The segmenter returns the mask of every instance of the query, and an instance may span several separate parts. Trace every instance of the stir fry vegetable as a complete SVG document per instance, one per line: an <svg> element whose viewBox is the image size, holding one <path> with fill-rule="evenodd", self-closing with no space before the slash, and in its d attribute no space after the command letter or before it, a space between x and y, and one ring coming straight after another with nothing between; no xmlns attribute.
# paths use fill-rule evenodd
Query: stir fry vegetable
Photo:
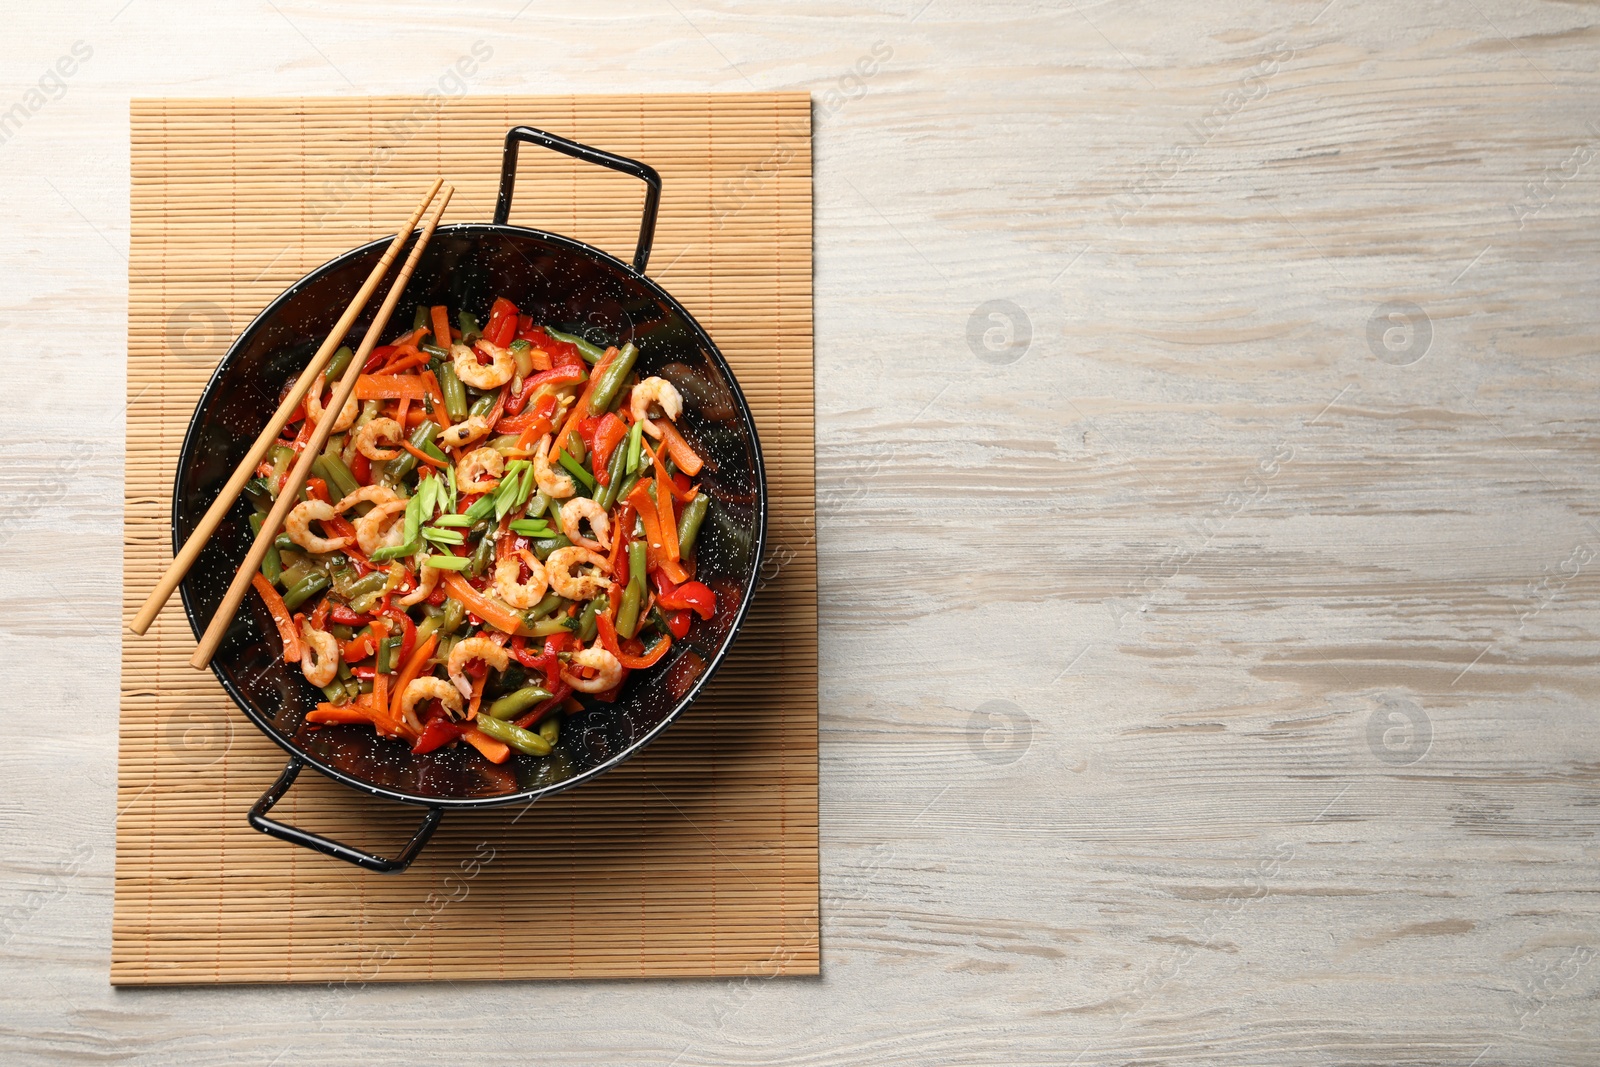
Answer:
<svg viewBox="0 0 1600 1067"><path fill-rule="evenodd" d="M631 672L650 669L717 608L714 591L695 579L694 547L712 502L692 480L703 464L676 427L683 399L671 382L634 371L639 354L632 344L602 349L581 338L542 327L501 297L483 318L441 306L418 310L410 331L372 352L343 411L328 412L326 381L316 383L246 490L258 529L319 418L334 418L333 434L253 583L277 629L285 654L326 697L306 718L314 726L365 725L422 753L465 743L490 761L549 756L559 737L560 715L583 709L582 699L614 702Z"/></svg>

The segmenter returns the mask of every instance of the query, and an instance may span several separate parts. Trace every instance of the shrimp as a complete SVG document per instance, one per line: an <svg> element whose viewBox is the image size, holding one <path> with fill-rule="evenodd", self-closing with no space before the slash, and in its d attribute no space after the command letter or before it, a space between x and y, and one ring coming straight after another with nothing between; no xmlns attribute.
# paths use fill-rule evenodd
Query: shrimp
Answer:
<svg viewBox="0 0 1600 1067"><path fill-rule="evenodd" d="M370 556L381 548L399 545L404 534L403 524L400 520L409 503L403 500L394 500L377 505L356 523L357 541L363 552Z"/></svg>
<svg viewBox="0 0 1600 1067"><path fill-rule="evenodd" d="M552 441L552 435L546 435L541 441L533 462L536 482L538 488L552 498L565 499L574 496L576 492L576 484L568 474L554 470L550 465L549 452Z"/></svg>
<svg viewBox="0 0 1600 1067"><path fill-rule="evenodd" d="M400 453L399 448L381 448L379 442L397 446L405 437L403 428L395 419L383 417L373 419L357 429L354 438L355 447L363 455L372 460L388 460L396 458Z"/></svg>
<svg viewBox="0 0 1600 1067"><path fill-rule="evenodd" d="M509 664L509 655L505 649L487 637L475 636L460 641L452 648L447 661L447 670L451 681L463 696L470 696L472 689L472 680L465 673L467 665L474 660L481 660L488 666L498 671L504 671Z"/></svg>
<svg viewBox="0 0 1600 1067"><path fill-rule="evenodd" d="M334 506L334 510L341 514L360 503L369 503L375 505L381 505L399 501L404 502L393 490L386 486L375 484L361 487L343 498Z"/></svg>
<svg viewBox="0 0 1600 1067"><path fill-rule="evenodd" d="M465 454L457 460L456 472L459 491L463 493L486 493L496 488L504 469L504 457L492 447L482 447Z"/></svg>
<svg viewBox="0 0 1600 1067"><path fill-rule="evenodd" d="M304 402L307 415L313 423L320 423L326 414L322 403L322 393L325 386L325 375L319 375L305 395ZM333 425L332 432L341 432L349 428L359 415L360 405L352 393Z"/></svg>
<svg viewBox="0 0 1600 1067"><path fill-rule="evenodd" d="M573 654L570 661L573 666L594 669L597 673L594 678L585 678L569 668L563 668L560 672L561 680L577 691L591 694L604 692L616 686L621 680L622 667L617 657L607 650L598 641L593 646Z"/></svg>
<svg viewBox="0 0 1600 1067"><path fill-rule="evenodd" d="M304 677L312 684L319 687L328 686L337 675L340 651L337 639L329 632L317 629L302 620L301 631L304 644L301 660L301 667Z"/></svg>
<svg viewBox="0 0 1600 1067"><path fill-rule="evenodd" d="M463 710L462 697L450 683L431 675L426 675L414 679L408 684L401 697L400 707L401 717L414 732L421 733L423 727L415 711L416 705L429 700L438 700L453 719L460 717Z"/></svg>
<svg viewBox="0 0 1600 1067"><path fill-rule="evenodd" d="M520 610L530 609L542 600L548 588L549 581L545 566L524 548L517 556L506 556L497 563L494 576L494 588L497 595L509 605ZM521 580L521 567L525 561L531 573L527 580Z"/></svg>
<svg viewBox="0 0 1600 1067"><path fill-rule="evenodd" d="M410 608L430 597L437 587L440 577L440 569L424 565L418 570L418 586L416 590L395 600L395 604L402 608Z"/></svg>
<svg viewBox="0 0 1600 1067"><path fill-rule="evenodd" d="M643 423L644 431L659 439L663 434L648 417L651 402L658 404L668 419L675 422L682 411L682 397L676 387L664 378L652 376L641 381L633 388L630 401L630 413L634 421Z"/></svg>
<svg viewBox="0 0 1600 1067"><path fill-rule="evenodd" d="M611 546L607 511L592 498L574 496L562 505L560 511L560 522L562 531L574 544L587 549L608 550ZM593 540L581 536L580 521L587 519L594 534Z"/></svg>
<svg viewBox="0 0 1600 1067"><path fill-rule="evenodd" d="M544 564L550 586L561 596L571 600L587 600L612 585L611 580L600 573L608 569L608 560L589 549L573 546L552 551ZM586 567L593 567L596 571L581 571Z"/></svg>
<svg viewBox="0 0 1600 1067"><path fill-rule="evenodd" d="M491 427L483 417L474 415L461 422L455 423L440 434L440 441L445 447L458 448L487 436Z"/></svg>
<svg viewBox="0 0 1600 1067"><path fill-rule="evenodd" d="M489 364L480 364L473 348L459 343L452 345L450 350L456 375L464 384L480 390L496 389L510 381L516 370L515 359L508 350L480 339L477 344L493 361Z"/></svg>
<svg viewBox="0 0 1600 1067"><path fill-rule="evenodd" d="M337 513L332 504L314 499L300 502L292 509L285 521L284 531L297 544L312 553L330 553L346 547L352 542L349 536L330 538L313 534L309 525L314 521L326 521L334 518Z"/></svg>

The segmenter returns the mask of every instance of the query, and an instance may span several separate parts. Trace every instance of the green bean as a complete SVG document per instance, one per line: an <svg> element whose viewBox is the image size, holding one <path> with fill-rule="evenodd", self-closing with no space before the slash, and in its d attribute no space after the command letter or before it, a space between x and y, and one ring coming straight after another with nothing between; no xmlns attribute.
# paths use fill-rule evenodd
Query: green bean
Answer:
<svg viewBox="0 0 1600 1067"><path fill-rule="evenodd" d="M334 623L329 626L329 630L341 643L345 643L353 639L355 632L351 626L338 623Z"/></svg>
<svg viewBox="0 0 1600 1067"><path fill-rule="evenodd" d="M552 591L547 593L534 607L526 610L525 615L532 620L536 620L552 613L569 602L559 594Z"/></svg>
<svg viewBox="0 0 1600 1067"><path fill-rule="evenodd" d="M425 328L429 326L430 318L430 310L428 306L424 305L419 305L415 310L412 327L413 331Z"/></svg>
<svg viewBox="0 0 1600 1067"><path fill-rule="evenodd" d="M539 724L538 733L543 739L553 747L558 741L560 728L558 716L549 715Z"/></svg>
<svg viewBox="0 0 1600 1067"><path fill-rule="evenodd" d="M343 680L337 678L325 686L320 687L327 701L333 704L341 704L345 702L347 695L347 690Z"/></svg>
<svg viewBox="0 0 1600 1067"><path fill-rule="evenodd" d="M469 410L464 386L455 373L451 362L443 362L437 373L447 412L452 422L464 421L468 416Z"/></svg>
<svg viewBox="0 0 1600 1067"><path fill-rule="evenodd" d="M550 554L561 548L571 547L572 542L562 534L555 537L544 539L537 539L532 542L532 548L537 558L542 562L546 560Z"/></svg>
<svg viewBox="0 0 1600 1067"><path fill-rule="evenodd" d="M273 464L272 472L268 479L268 488L275 500L281 489L283 480L296 456L295 452L290 448L280 445L274 445L270 451Z"/></svg>
<svg viewBox="0 0 1600 1067"><path fill-rule="evenodd" d="M597 597L588 602L578 617L578 635L585 644L592 642L596 637L598 630L598 625L596 617L601 604L605 598Z"/></svg>
<svg viewBox="0 0 1600 1067"><path fill-rule="evenodd" d="M315 571L299 581L284 594L283 598L285 606L292 611L314 595L326 589L329 584L329 577L320 571Z"/></svg>
<svg viewBox="0 0 1600 1067"><path fill-rule="evenodd" d="M599 495L595 498L602 508L609 511L616 502L622 481L625 475L626 455L627 449L620 443L614 450L607 466L607 484L599 490Z"/></svg>
<svg viewBox="0 0 1600 1067"><path fill-rule="evenodd" d="M281 559L276 538L273 545L269 547L261 562L260 571L269 583L277 584L282 572ZM252 512L249 521L252 535L258 535L265 518L258 512Z"/></svg>
<svg viewBox="0 0 1600 1067"><path fill-rule="evenodd" d="M629 580L619 605L617 617L617 632L624 637L631 638L636 636L639 628L640 612L646 590L647 549L645 541L639 540L628 544ZM616 536L626 536L619 532Z"/></svg>
<svg viewBox="0 0 1600 1067"><path fill-rule="evenodd" d="M394 655L402 643L403 635L389 635L380 641L377 648L376 665L376 672L383 674L387 674L394 670Z"/></svg>
<svg viewBox="0 0 1600 1067"><path fill-rule="evenodd" d="M341 346L335 353L327 365L324 376L327 381L331 382L339 380L347 368L353 357L353 350L347 346Z"/></svg>
<svg viewBox="0 0 1600 1067"><path fill-rule="evenodd" d="M336 483L342 496L347 496L357 491L359 484L341 457L337 449L331 443L320 458L325 466L327 473L325 479L331 486Z"/></svg>
<svg viewBox="0 0 1600 1067"><path fill-rule="evenodd" d="M586 361L591 364L597 363L604 356L604 350L578 335L566 333L545 326L544 330L546 334L558 340L574 345Z"/></svg>
<svg viewBox="0 0 1600 1067"><path fill-rule="evenodd" d="M600 375L590 396L588 413L594 417L609 411L619 394L621 386L631 372L638 355L638 348L630 342L623 346L611 363Z"/></svg>
<svg viewBox="0 0 1600 1067"><path fill-rule="evenodd" d="M485 734L526 754L534 756L546 756L553 750L550 742L538 734L521 728L497 718L481 716L474 721L477 728Z"/></svg>
<svg viewBox="0 0 1600 1067"><path fill-rule="evenodd" d="M645 471L640 470L626 476L617 492L616 500L626 500L640 481Z"/></svg>
<svg viewBox="0 0 1600 1067"><path fill-rule="evenodd" d="M397 484L414 471L418 461L413 454L407 452L388 462L384 476L385 480L393 484ZM429 420L424 420L413 431L409 440L412 446L422 450L425 445L431 444L434 436L438 431L439 425Z"/></svg>
<svg viewBox="0 0 1600 1067"><path fill-rule="evenodd" d="M643 457L642 448L642 429L644 422L642 420L634 423L630 430L627 440L627 471L631 474L640 470Z"/></svg>
<svg viewBox="0 0 1600 1067"><path fill-rule="evenodd" d="M466 610L464 604L453 598L447 598L444 604L444 608L439 628L443 634L451 634L461 626L466 618Z"/></svg>
<svg viewBox="0 0 1600 1067"><path fill-rule="evenodd" d="M447 361L451 358L447 348L430 342L425 342L418 347L423 352L433 357L435 361ZM437 365L430 363L430 367L437 375L440 369Z"/></svg>
<svg viewBox="0 0 1600 1067"><path fill-rule="evenodd" d="M468 410L469 416L485 417L493 408L498 397L497 391L491 390L477 397L471 404Z"/></svg>
<svg viewBox="0 0 1600 1067"><path fill-rule="evenodd" d="M488 715L496 719L509 719L551 698L552 694L542 687L530 685L519 689L496 700L487 707Z"/></svg>
<svg viewBox="0 0 1600 1067"><path fill-rule="evenodd" d="M296 543L286 534L280 534L274 538L274 548L281 550L285 549L292 550L296 548Z"/></svg>
<svg viewBox="0 0 1600 1067"><path fill-rule="evenodd" d="M461 343L471 345L482 333L479 323L475 316L465 311L459 311L458 316L458 323L462 332Z"/></svg>
<svg viewBox="0 0 1600 1067"><path fill-rule="evenodd" d="M348 683L352 680L354 676L349 666L341 657L338 664L337 673L338 677Z"/></svg>
<svg viewBox="0 0 1600 1067"><path fill-rule="evenodd" d="M467 578L475 578L481 575L487 568L494 554L495 538L486 533L470 557L467 565L462 572Z"/></svg>
<svg viewBox="0 0 1600 1067"><path fill-rule="evenodd" d="M694 499L684 504L678 523L678 538L681 556L687 558L693 549L698 533L709 510L710 502L708 495L702 490Z"/></svg>
<svg viewBox="0 0 1600 1067"><path fill-rule="evenodd" d="M388 575L382 571L374 571L350 583L346 590L347 597L352 600L360 596L372 593L381 593L387 585ZM358 615L366 613L358 610Z"/></svg>

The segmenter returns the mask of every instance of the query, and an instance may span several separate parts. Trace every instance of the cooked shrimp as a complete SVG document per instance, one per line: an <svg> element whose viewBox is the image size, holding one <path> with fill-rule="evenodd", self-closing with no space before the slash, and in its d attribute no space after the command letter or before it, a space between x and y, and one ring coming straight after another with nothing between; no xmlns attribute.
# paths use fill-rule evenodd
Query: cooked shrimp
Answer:
<svg viewBox="0 0 1600 1067"><path fill-rule="evenodd" d="M418 586L416 590L395 600L395 604L402 608L410 608L430 597L437 588L440 576L440 569L424 565L418 570Z"/></svg>
<svg viewBox="0 0 1600 1067"><path fill-rule="evenodd" d="M388 460L396 458L400 453L399 448L388 448L380 447L380 442L391 445L399 445L405 438L404 430L400 423L394 419L386 417L380 417L367 422L354 433L354 443L357 450L363 455L372 460Z"/></svg>
<svg viewBox="0 0 1600 1067"><path fill-rule="evenodd" d="M438 700L452 718L459 718L463 710L462 697L450 683L431 675L427 675L413 680L408 684L401 697L400 710L403 719L415 732L420 733L423 727L415 711L417 705L429 700Z"/></svg>
<svg viewBox="0 0 1600 1067"><path fill-rule="evenodd" d="M509 664L509 655L505 649L487 637L475 636L460 641L452 648L447 661L447 671L451 680L463 696L470 696L472 689L472 681L464 672L471 661L480 660L497 671L504 671Z"/></svg>
<svg viewBox="0 0 1600 1067"><path fill-rule="evenodd" d="M563 668L560 673L561 679L575 690L591 694L605 692L620 683L622 667L617 657L597 643L591 647L573 654L570 661L573 666L593 669L598 673L592 678L585 678L569 668Z"/></svg>
<svg viewBox="0 0 1600 1067"><path fill-rule="evenodd" d="M474 415L463 421L454 424L440 433L440 441L445 447L458 448L487 436L491 428L483 417Z"/></svg>
<svg viewBox="0 0 1600 1067"><path fill-rule="evenodd" d="M611 546L608 515L605 508L591 498L574 496L560 507L560 522L562 531L575 545L594 550L608 550ZM582 520L587 520L594 534L593 539L583 537L580 527Z"/></svg>
<svg viewBox="0 0 1600 1067"><path fill-rule="evenodd" d="M515 359L508 350L480 339L477 343L478 348L491 357L492 363L480 364L475 350L467 345L458 343L451 346L453 368L458 378L467 385L480 390L496 389L510 381L516 370Z"/></svg>
<svg viewBox="0 0 1600 1067"><path fill-rule="evenodd" d="M486 493L496 488L504 469L504 457L492 447L482 447L465 454L457 460L456 473L459 491L463 493Z"/></svg>
<svg viewBox="0 0 1600 1067"><path fill-rule="evenodd" d="M524 549L516 556L506 556L497 563L494 576L494 588L497 595L509 605L520 610L530 609L542 600L548 588L548 578L545 566L531 553ZM526 580L521 579L521 568L526 562L531 574Z"/></svg>
<svg viewBox="0 0 1600 1067"><path fill-rule="evenodd" d="M608 569L608 560L589 549L573 546L558 549L550 553L544 566L550 586L561 596L573 600L585 600L593 597L613 583L602 573ZM595 570L583 570L590 567Z"/></svg>
<svg viewBox="0 0 1600 1067"><path fill-rule="evenodd" d="M304 643L304 650L300 661L303 674L311 684L320 687L329 685L337 674L339 659L339 644L332 633L314 628L302 621L301 632Z"/></svg>
<svg viewBox="0 0 1600 1067"><path fill-rule="evenodd" d="M552 441L552 435L545 435L541 440L533 462L537 487L549 496L558 499L564 499L574 496L576 492L576 483L565 471L559 472L552 468L550 464L549 452Z"/></svg>
<svg viewBox="0 0 1600 1067"><path fill-rule="evenodd" d="M405 503L392 488L378 484L361 487L343 498L334 506L334 510L341 514L358 504L366 502L375 505L382 505L398 501Z"/></svg>
<svg viewBox="0 0 1600 1067"><path fill-rule="evenodd" d="M351 538L344 536L331 538L317 535L311 531L310 524L314 521L326 521L335 517L336 511L332 504L319 500L307 500L299 503L291 510L285 522L284 531L297 544L312 553L330 553L346 547L351 543Z"/></svg>
<svg viewBox="0 0 1600 1067"><path fill-rule="evenodd" d="M658 404L668 419L675 422L682 411L682 397L676 387L664 378L652 376L642 380L631 390L630 413L634 421L643 423L644 431L659 439L663 433L649 420L649 410L652 403Z"/></svg>
<svg viewBox="0 0 1600 1067"><path fill-rule="evenodd" d="M319 375L305 395L304 402L307 415L313 423L320 423L326 414L322 403L322 394L325 387L325 376ZM332 432L341 432L349 428L359 415L360 405L352 393L333 425Z"/></svg>
<svg viewBox="0 0 1600 1067"><path fill-rule="evenodd" d="M357 541L363 552L370 556L381 548L399 545L404 534L402 519L408 505L403 499L378 504L365 516L358 520L356 525Z"/></svg>

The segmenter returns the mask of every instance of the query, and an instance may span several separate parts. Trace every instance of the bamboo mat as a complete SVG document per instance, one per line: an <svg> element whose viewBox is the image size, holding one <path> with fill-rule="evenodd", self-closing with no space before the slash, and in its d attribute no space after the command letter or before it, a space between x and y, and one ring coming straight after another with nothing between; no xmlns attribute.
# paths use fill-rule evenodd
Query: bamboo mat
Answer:
<svg viewBox="0 0 1600 1067"><path fill-rule="evenodd" d="M146 638L123 637L112 983L118 984L771 974L818 973L817 726L812 377L810 117L806 94L134 101L133 112L124 601L125 623L170 558L169 503L176 455L200 389L233 337L278 293L320 262L392 230L436 173L457 185L445 223L491 219L505 130L525 123L646 161L661 172L665 190L649 273L682 301L718 341L753 405L764 446L772 505L769 562L744 632L706 696L643 755L593 782L524 809L448 813L422 858L404 875L375 875L251 831L245 813L286 761L230 702L213 676L186 666L195 643L175 596ZM636 180L524 146L511 221L570 235L631 259L643 189ZM273 816L376 851L396 851L420 819L421 809L366 798L307 770Z"/></svg>

